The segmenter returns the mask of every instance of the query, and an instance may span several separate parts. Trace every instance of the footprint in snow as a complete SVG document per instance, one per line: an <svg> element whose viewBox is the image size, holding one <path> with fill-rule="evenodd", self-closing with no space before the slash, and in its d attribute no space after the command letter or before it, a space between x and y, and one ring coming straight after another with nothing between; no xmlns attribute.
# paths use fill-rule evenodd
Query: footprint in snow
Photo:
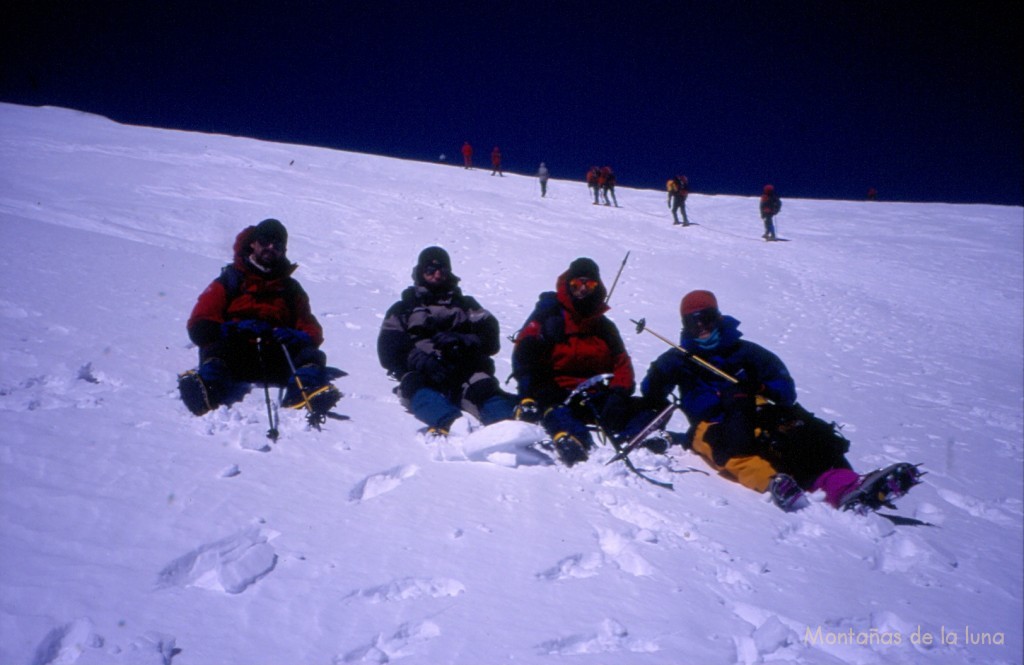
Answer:
<svg viewBox="0 0 1024 665"><path fill-rule="evenodd" d="M52 629L38 646L32 661L32 665L72 665L86 649L97 649L102 647L104 642L103 638L97 634L93 622L86 617Z"/></svg>
<svg viewBox="0 0 1024 665"><path fill-rule="evenodd" d="M910 580L921 586L934 586L932 573L939 571L948 572L957 569L959 564L955 555L941 546L931 544L918 534L898 532L891 536L880 540L874 557L875 568L885 573L910 574Z"/></svg>
<svg viewBox="0 0 1024 665"><path fill-rule="evenodd" d="M612 562L618 567L625 572L638 577L653 575L654 569L649 562L636 552L635 539L628 534L624 534L610 529L599 529L597 533L600 547L606 559Z"/></svg>
<svg viewBox="0 0 1024 665"><path fill-rule="evenodd" d="M389 492L397 488L407 479L417 474L420 469L415 465L405 465L396 467L384 472L367 477L359 483L350 491L349 498L350 502L357 503L368 500Z"/></svg>
<svg viewBox="0 0 1024 665"><path fill-rule="evenodd" d="M423 597L452 597L457 596L465 592L465 587L458 581L445 578L404 578L382 585L370 587L352 592L346 598L357 598L364 599L371 603L376 603L413 600Z"/></svg>
<svg viewBox="0 0 1024 665"><path fill-rule="evenodd" d="M272 571L277 564L277 555L268 541L278 534L267 534L258 527L252 527L227 538L201 546L172 561L158 575L157 588L180 587L194 587L225 592L231 594L239 594Z"/></svg>
<svg viewBox="0 0 1024 665"><path fill-rule="evenodd" d="M667 537L674 541L689 542L697 538L696 527L692 524L685 521L679 522L659 512L641 504L627 500L622 500L614 495L608 494L600 497L600 501L605 508L613 517L636 527L635 538L647 542L658 542Z"/></svg>
<svg viewBox="0 0 1024 665"><path fill-rule="evenodd" d="M649 562L637 553L634 546L635 538L609 529L600 529L596 532L601 553L577 554L562 559L555 566L535 575L539 580L558 581L570 579L580 579L595 576L605 564L613 564L623 571L635 576L649 576L654 574L654 569Z"/></svg>
<svg viewBox="0 0 1024 665"><path fill-rule="evenodd" d="M413 647L431 640L441 635L441 631L438 625L430 621L425 621L416 623L407 623L400 626L396 632L389 637L379 634L371 643L355 649L338 658L333 659L336 665L343 663L372 663L383 664L405 657L414 655Z"/></svg>
<svg viewBox="0 0 1024 665"><path fill-rule="evenodd" d="M38 375L22 379L16 386L0 386L0 410L13 411L32 411L58 409L70 407L88 409L101 408L104 403L104 394L116 389L118 385L108 380L102 382L92 368L91 362L87 362L77 370L73 371L64 366L59 366L53 374Z"/></svg>
<svg viewBox="0 0 1024 665"><path fill-rule="evenodd" d="M582 634L551 640L537 645L538 652L542 655L577 655L607 653L621 651L627 651L637 653L653 653L660 650L656 643L651 641L634 639L630 637L627 629L620 623L613 619L605 619L594 633Z"/></svg>
<svg viewBox="0 0 1024 665"><path fill-rule="evenodd" d="M84 655L88 663L124 663L132 665L171 665L173 657L181 651L175 647L175 637L151 631L134 639L125 647L110 643L97 633L93 622L86 617L52 629L38 646L32 660L32 665L73 665Z"/></svg>
<svg viewBox="0 0 1024 665"><path fill-rule="evenodd" d="M538 579L553 581L588 578L597 575L604 562L602 556L598 554L575 554L561 560L553 567L536 575Z"/></svg>

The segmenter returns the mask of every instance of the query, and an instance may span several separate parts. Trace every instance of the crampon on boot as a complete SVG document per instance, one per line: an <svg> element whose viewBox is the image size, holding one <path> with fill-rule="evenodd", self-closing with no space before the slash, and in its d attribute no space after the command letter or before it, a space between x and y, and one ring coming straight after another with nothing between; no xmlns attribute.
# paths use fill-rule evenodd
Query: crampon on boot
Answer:
<svg viewBox="0 0 1024 665"><path fill-rule="evenodd" d="M919 465L907 463L898 463L871 472L863 476L857 488L849 492L841 499L839 507L844 510L853 510L864 513L884 507L895 508L892 501L904 495L914 486L920 483L924 472L919 471Z"/></svg>
<svg viewBox="0 0 1024 665"><path fill-rule="evenodd" d="M213 409L205 383L196 370L189 370L178 376L178 387L181 400L192 414L199 416L203 415Z"/></svg>
<svg viewBox="0 0 1024 665"><path fill-rule="evenodd" d="M516 405L514 409L514 419L523 422L536 423L540 421L541 415L537 403L532 398L525 398Z"/></svg>
<svg viewBox="0 0 1024 665"><path fill-rule="evenodd" d="M441 426L433 426L427 428L423 435L424 443L429 444L438 444L447 441L449 434L449 429Z"/></svg>
<svg viewBox="0 0 1024 665"><path fill-rule="evenodd" d="M782 473L777 473L770 481L769 490L773 503L785 512L794 512L810 505L805 493L792 476Z"/></svg>
<svg viewBox="0 0 1024 665"><path fill-rule="evenodd" d="M559 458L566 466L570 467L577 463L588 459L587 447L577 438L566 432L557 433L552 441Z"/></svg>
<svg viewBox="0 0 1024 665"><path fill-rule="evenodd" d="M304 397L302 391L289 387L282 402L282 407L300 410L308 407L311 412L318 415L325 414L335 406L342 396L341 392L330 383L313 389L307 389Z"/></svg>

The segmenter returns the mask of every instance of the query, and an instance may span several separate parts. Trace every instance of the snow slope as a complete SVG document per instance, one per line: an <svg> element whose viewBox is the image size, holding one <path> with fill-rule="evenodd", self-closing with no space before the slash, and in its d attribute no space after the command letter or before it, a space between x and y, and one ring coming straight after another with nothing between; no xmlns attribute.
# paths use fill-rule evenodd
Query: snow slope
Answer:
<svg viewBox="0 0 1024 665"><path fill-rule="evenodd" d="M0 663L17 665L366 663L823 664L1022 663L1022 446L1024 216L1018 207L799 200L785 198L778 231L791 242L763 243L755 198L693 194L688 203L694 228L673 228L663 192L619 188L620 209L591 206L582 182L553 181L544 200L534 178L228 137L132 127L68 110L0 105L0 319ZM464 420L445 449L428 449L376 361L375 338L384 312L406 284L418 250L434 242L448 248L465 290L494 312L509 336L572 258L591 256L610 284L627 250L632 252L610 304L639 374L667 347L651 334L634 334L631 317L672 339L678 334L678 298L692 288L711 288L750 338L778 352L795 375L802 404L843 425L860 471L900 460L924 463L927 481L900 502L900 513L935 526L895 526L881 517L838 513L817 502L800 514L782 514L763 497L710 474L692 454L676 449L666 458L638 452L635 462L676 487L672 492L644 483L600 450L589 463L565 470L516 447L531 427L512 422L473 432ZM271 447L261 389L235 407L194 419L177 400L176 375L196 363L183 326L196 297L228 259L238 230L271 215L289 226L289 254L325 328L327 357L351 374L338 382L348 420L307 432L301 412L282 412L282 438ZM499 375L509 374L510 344L498 356Z"/></svg>

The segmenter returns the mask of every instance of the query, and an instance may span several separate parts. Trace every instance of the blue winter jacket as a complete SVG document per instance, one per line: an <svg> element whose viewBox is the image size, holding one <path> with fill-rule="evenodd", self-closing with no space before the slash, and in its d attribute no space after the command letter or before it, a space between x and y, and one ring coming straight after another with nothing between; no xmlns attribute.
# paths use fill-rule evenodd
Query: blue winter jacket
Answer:
<svg viewBox="0 0 1024 665"><path fill-rule="evenodd" d="M740 322L731 316L724 316L719 327L720 343L712 350L701 349L693 338L682 335L680 346L739 380L763 386L759 393L778 404L790 405L796 402L795 384L783 362L773 353L755 343L740 339L742 335L738 328ZM641 391L646 402L654 408L667 403L667 398L674 388L679 387L681 408L693 426L702 421L720 421L722 417L722 391L732 384L694 362L677 349L671 349L654 361L641 385Z"/></svg>

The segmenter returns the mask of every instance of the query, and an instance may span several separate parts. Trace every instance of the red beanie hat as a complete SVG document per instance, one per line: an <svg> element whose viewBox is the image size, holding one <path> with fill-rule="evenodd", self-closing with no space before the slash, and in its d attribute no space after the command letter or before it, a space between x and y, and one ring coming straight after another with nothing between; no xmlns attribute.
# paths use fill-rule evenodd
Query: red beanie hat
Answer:
<svg viewBox="0 0 1024 665"><path fill-rule="evenodd" d="M712 292L705 290L694 290L684 296L680 305L680 312L683 317L689 314L706 309L718 309L718 304L715 296Z"/></svg>

